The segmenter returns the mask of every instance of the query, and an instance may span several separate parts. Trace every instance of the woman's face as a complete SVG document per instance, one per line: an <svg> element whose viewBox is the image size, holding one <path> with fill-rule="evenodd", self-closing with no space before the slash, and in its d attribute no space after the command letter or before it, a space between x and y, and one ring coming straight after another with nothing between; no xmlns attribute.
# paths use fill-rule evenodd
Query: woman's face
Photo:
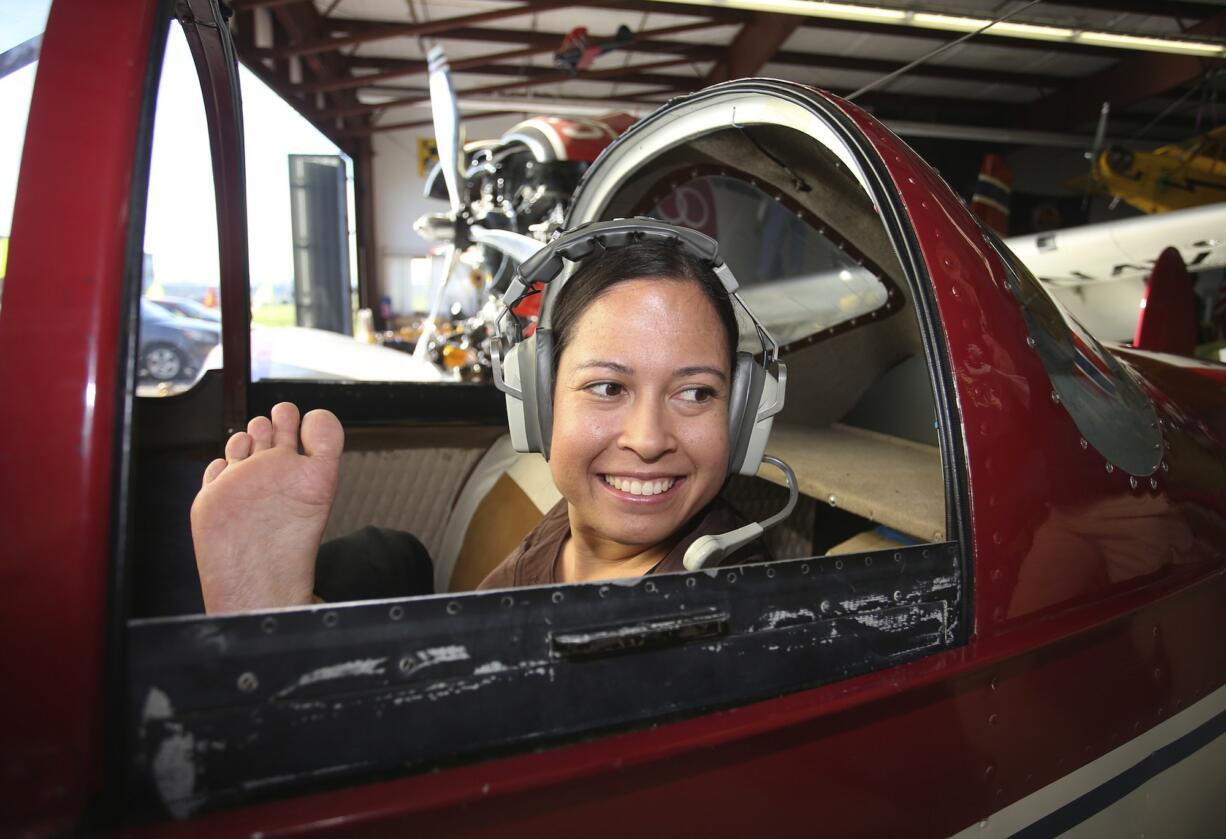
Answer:
<svg viewBox="0 0 1226 839"><path fill-rule="evenodd" d="M729 454L728 397L731 372L724 329L713 306L696 282L654 279L619 282L588 306L572 329L572 339L560 357L554 395L554 413L550 463L554 481L569 504L572 528L585 536L644 551L670 538L696 512L714 498L725 480Z"/></svg>

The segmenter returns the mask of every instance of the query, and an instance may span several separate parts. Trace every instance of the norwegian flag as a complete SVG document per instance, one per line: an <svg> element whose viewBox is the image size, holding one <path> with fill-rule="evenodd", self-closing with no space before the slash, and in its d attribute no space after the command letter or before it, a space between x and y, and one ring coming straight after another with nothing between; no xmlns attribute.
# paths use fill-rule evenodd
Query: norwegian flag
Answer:
<svg viewBox="0 0 1226 839"><path fill-rule="evenodd" d="M1012 176L1011 171L1001 156L994 154L986 154L983 159L971 204L972 211L997 233L1003 237L1008 236Z"/></svg>

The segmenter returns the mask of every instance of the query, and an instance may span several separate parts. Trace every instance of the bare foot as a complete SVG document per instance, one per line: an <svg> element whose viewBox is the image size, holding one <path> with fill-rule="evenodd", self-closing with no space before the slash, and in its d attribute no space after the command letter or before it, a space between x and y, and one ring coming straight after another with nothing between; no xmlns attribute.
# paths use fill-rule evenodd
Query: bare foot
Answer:
<svg viewBox="0 0 1226 839"><path fill-rule="evenodd" d="M301 443L304 454L299 454L299 411L295 405L282 402L273 407L270 418L259 416L250 421L247 431L234 434L226 444L224 459L213 460L205 470L203 485L191 508L191 527L206 611L213 613L302 605L312 602L316 554L335 494L340 456L345 436L338 418L327 410L312 410L301 420Z"/></svg>

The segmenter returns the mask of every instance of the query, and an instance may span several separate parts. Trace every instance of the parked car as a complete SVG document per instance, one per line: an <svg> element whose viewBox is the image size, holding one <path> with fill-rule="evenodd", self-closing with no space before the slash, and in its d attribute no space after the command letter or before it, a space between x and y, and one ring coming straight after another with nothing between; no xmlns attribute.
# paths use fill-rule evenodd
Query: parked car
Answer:
<svg viewBox="0 0 1226 839"><path fill-rule="evenodd" d="M146 298L175 316L208 321L214 323L220 323L220 313L219 309L206 306L198 301L182 297Z"/></svg>
<svg viewBox="0 0 1226 839"><path fill-rule="evenodd" d="M178 316L149 299L143 297L140 302L140 322L138 375L140 379L167 382L193 377L202 369L206 358L220 340L220 324L212 321Z"/></svg>

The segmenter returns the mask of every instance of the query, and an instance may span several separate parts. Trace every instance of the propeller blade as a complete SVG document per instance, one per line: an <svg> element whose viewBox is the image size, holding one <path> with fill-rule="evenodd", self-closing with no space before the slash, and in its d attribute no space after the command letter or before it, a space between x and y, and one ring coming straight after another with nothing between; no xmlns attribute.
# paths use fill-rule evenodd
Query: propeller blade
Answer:
<svg viewBox="0 0 1226 839"><path fill-rule="evenodd" d="M1109 101L1104 101L1102 105L1092 148L1086 154L1089 164L1088 178L1090 184L1097 184L1097 170L1098 160L1104 145L1110 109ZM1088 187L1083 194L1082 207L1082 213L1088 212L1091 196L1091 191Z"/></svg>
<svg viewBox="0 0 1226 839"><path fill-rule="evenodd" d="M428 317L423 321L421 330L414 348L413 357L419 360L425 360L430 339L438 335L437 324L437 319L445 297L445 292L452 274L455 270L459 261L459 250L452 244L448 249L444 262L443 276L435 295Z"/></svg>
<svg viewBox="0 0 1226 839"><path fill-rule="evenodd" d="M1110 110L1110 106L1108 101L1104 101L1101 107L1099 119L1096 130L1093 147L1090 153L1090 159L1095 162L1102 149L1104 144Z"/></svg>
<svg viewBox="0 0 1226 839"><path fill-rule="evenodd" d="M457 101L445 52L441 45L437 45L428 52L429 85L431 94L431 105L438 153L453 212L458 212L464 207L467 193L466 184L463 174L463 149Z"/></svg>
<svg viewBox="0 0 1226 839"><path fill-rule="evenodd" d="M506 230L485 228L474 224L469 230L469 236L474 241L494 248L519 262L523 262L542 248L544 244L537 239L521 234Z"/></svg>

